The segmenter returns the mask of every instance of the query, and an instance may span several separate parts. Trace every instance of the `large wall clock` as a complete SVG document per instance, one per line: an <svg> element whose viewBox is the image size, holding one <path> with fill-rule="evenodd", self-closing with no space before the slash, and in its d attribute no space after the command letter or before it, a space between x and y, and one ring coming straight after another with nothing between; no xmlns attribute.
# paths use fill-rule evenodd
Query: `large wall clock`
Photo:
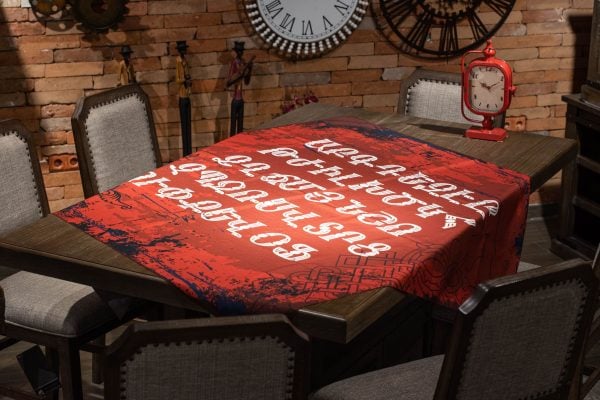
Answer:
<svg viewBox="0 0 600 400"><path fill-rule="evenodd" d="M423 57L454 57L479 46L496 33L508 17L514 5L516 0L379 0L379 8L375 11L379 27L385 36L401 50L410 54Z"/></svg>
<svg viewBox="0 0 600 400"><path fill-rule="evenodd" d="M368 1L362 0L245 0L246 13L253 28L267 45L277 49L282 53L293 58L310 58L318 56L334 48L343 42L357 27L361 21L368 6Z"/></svg>

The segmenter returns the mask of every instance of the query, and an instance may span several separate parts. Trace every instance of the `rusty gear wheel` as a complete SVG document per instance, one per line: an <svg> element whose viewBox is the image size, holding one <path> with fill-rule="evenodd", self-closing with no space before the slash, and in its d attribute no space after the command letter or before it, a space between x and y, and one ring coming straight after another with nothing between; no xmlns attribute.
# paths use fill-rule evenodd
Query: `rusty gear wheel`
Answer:
<svg viewBox="0 0 600 400"><path fill-rule="evenodd" d="M33 12L41 14L45 16L49 16L65 9L66 5L66 0L31 0L30 2Z"/></svg>
<svg viewBox="0 0 600 400"><path fill-rule="evenodd" d="M83 26L96 31L103 31L115 26L120 22L127 11L126 4L127 0L72 0L72 6L75 17Z"/></svg>

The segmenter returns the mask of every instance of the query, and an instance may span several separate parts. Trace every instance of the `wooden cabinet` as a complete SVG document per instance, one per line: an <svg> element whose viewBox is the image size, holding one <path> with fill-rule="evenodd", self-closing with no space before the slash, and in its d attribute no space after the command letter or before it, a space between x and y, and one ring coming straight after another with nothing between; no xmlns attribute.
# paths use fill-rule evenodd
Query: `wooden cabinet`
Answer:
<svg viewBox="0 0 600 400"><path fill-rule="evenodd" d="M587 258L592 258L600 240L600 108L582 100L579 94L563 96L563 100L567 103L567 116L566 137L577 140L579 144L579 152L575 161L563 169L562 182L563 186L560 230L557 239L553 241L552 250L563 257L567 258L575 256Z"/></svg>

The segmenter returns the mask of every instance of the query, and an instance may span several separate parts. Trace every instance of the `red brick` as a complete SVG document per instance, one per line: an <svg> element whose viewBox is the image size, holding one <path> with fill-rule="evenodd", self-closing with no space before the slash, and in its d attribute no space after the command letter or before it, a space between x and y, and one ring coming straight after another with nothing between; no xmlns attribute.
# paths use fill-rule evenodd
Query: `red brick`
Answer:
<svg viewBox="0 0 600 400"><path fill-rule="evenodd" d="M164 16L164 27L167 28L194 27L200 28L204 26L213 25L218 25L221 21L221 15L217 13L201 13L203 14L183 15L168 15Z"/></svg>
<svg viewBox="0 0 600 400"><path fill-rule="evenodd" d="M362 70L340 71L333 71L331 77L331 83L344 83L377 81L380 80L382 73L382 69L366 69Z"/></svg>
<svg viewBox="0 0 600 400"><path fill-rule="evenodd" d="M129 1L127 5L128 11L128 16L139 16L146 15L148 12L148 3L144 1L134 2Z"/></svg>
<svg viewBox="0 0 600 400"><path fill-rule="evenodd" d="M538 131L564 128L567 120L563 117L555 117L553 118L531 119L527 121L527 126L529 131Z"/></svg>
<svg viewBox="0 0 600 400"><path fill-rule="evenodd" d="M2 12L0 12L0 22L8 22L23 21L27 21L28 15L27 9L15 8L3 8Z"/></svg>
<svg viewBox="0 0 600 400"><path fill-rule="evenodd" d="M535 107L537 104L537 96L519 96L519 93L517 88L517 96L512 99L511 104L511 108L518 109L518 108Z"/></svg>
<svg viewBox="0 0 600 400"><path fill-rule="evenodd" d="M363 107L371 107L369 108L378 107L396 107L398 103L399 94L387 94L383 95L367 95L363 96Z"/></svg>
<svg viewBox="0 0 600 400"><path fill-rule="evenodd" d="M352 95L376 94L393 93L398 93L400 89L400 81L380 81L378 82L358 82L352 84Z"/></svg>
<svg viewBox="0 0 600 400"><path fill-rule="evenodd" d="M329 57L355 56L361 55L365 56L374 54L374 43L346 43L333 51L326 56Z"/></svg>
<svg viewBox="0 0 600 400"><path fill-rule="evenodd" d="M520 96L538 95L543 94L553 93L557 88L557 84L553 82L545 82L547 83L523 84L519 85L517 89Z"/></svg>
<svg viewBox="0 0 600 400"><path fill-rule="evenodd" d="M552 59L546 59L542 61L538 59L522 60L516 61L512 63L515 72L528 71L537 71L552 70L559 69L561 65L561 59L556 58Z"/></svg>
<svg viewBox="0 0 600 400"><path fill-rule="evenodd" d="M551 9L552 8L568 8L570 5L570 0L546 0L542 1L536 0L527 0L527 9L530 10Z"/></svg>
<svg viewBox="0 0 600 400"><path fill-rule="evenodd" d="M230 38L235 38L244 37L248 34L242 24L229 24L227 25L206 26L198 27L196 35L196 38L201 39Z"/></svg>
<svg viewBox="0 0 600 400"><path fill-rule="evenodd" d="M79 63L58 63L47 65L45 71L45 77L51 77L75 76L96 75L103 74L103 62L81 62Z"/></svg>
<svg viewBox="0 0 600 400"><path fill-rule="evenodd" d="M346 107L362 107L363 97L361 96L343 96L341 97L325 97L319 100L320 103L328 104L332 104L337 106Z"/></svg>
<svg viewBox="0 0 600 400"><path fill-rule="evenodd" d="M52 212L56 212L68 207L78 202L83 200L83 196L79 198L75 198L65 199L59 200L49 201L50 211Z"/></svg>
<svg viewBox="0 0 600 400"><path fill-rule="evenodd" d="M144 15L142 16L129 16L124 19L119 25L119 29L126 31L131 30L138 30L157 29L165 27L164 19L165 17L161 15Z"/></svg>
<svg viewBox="0 0 600 400"><path fill-rule="evenodd" d="M232 11L237 10L237 4L236 0L207 0L207 11L212 13L213 12L217 12Z"/></svg>
<svg viewBox="0 0 600 400"><path fill-rule="evenodd" d="M29 79L5 79L0 81L0 93L24 92L32 91L34 86L34 81Z"/></svg>
<svg viewBox="0 0 600 400"><path fill-rule="evenodd" d="M63 131L57 131L53 132L43 132L42 134L36 135L36 144L41 146L60 145L67 144L67 132Z"/></svg>
<svg viewBox="0 0 600 400"><path fill-rule="evenodd" d="M46 187L53 187L69 185L81 184L81 180L79 171L69 171L67 172L61 172L48 174L44 176L44 183Z"/></svg>
<svg viewBox="0 0 600 400"><path fill-rule="evenodd" d="M398 57L395 55L383 55L381 56L355 56L351 57L348 65L348 69L360 69L379 68L394 67L398 66Z"/></svg>
<svg viewBox="0 0 600 400"><path fill-rule="evenodd" d="M85 49L63 49L54 51L54 62L86 62L101 61L112 57L112 52L108 48L101 49L97 49L87 48Z"/></svg>
<svg viewBox="0 0 600 400"><path fill-rule="evenodd" d="M526 11L522 11L523 19L523 23L538 22L556 22L560 21L562 17L560 9L554 8L547 8L549 9Z"/></svg>
<svg viewBox="0 0 600 400"><path fill-rule="evenodd" d="M206 0L171 0L169 1L148 1L148 14L152 15L156 14L160 15L167 14L188 14L204 12L206 11Z"/></svg>
<svg viewBox="0 0 600 400"><path fill-rule="evenodd" d="M81 198L84 196L83 191L83 189L81 185L66 185L64 188L64 198L66 199L77 198L75 199Z"/></svg>
<svg viewBox="0 0 600 400"><path fill-rule="evenodd" d="M156 29L143 32L141 36L143 42L154 43L163 43L174 42L180 40L184 40L188 41L193 39L196 33L196 27L192 28L180 28L160 29Z"/></svg>
<svg viewBox="0 0 600 400"><path fill-rule="evenodd" d="M538 98L537 102L538 106L545 106L558 105L563 104L562 98L562 95L557 93L553 93L555 94L547 94L538 96Z"/></svg>
<svg viewBox="0 0 600 400"><path fill-rule="evenodd" d="M343 84L339 84L321 85L311 86L310 88L316 96L320 98L329 97L335 97L342 96L351 95L351 91L352 85L348 83Z"/></svg>
<svg viewBox="0 0 600 400"><path fill-rule="evenodd" d="M0 24L0 36L13 36L36 35L41 35L45 33L45 29L44 25L37 22L10 22Z"/></svg>

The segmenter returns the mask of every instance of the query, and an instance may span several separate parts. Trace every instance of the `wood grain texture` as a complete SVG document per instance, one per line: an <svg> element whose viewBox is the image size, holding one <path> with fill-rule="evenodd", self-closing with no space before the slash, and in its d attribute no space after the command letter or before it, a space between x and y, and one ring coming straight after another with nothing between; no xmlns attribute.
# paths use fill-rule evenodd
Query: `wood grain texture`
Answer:
<svg viewBox="0 0 600 400"><path fill-rule="evenodd" d="M188 309L211 312L210 306L193 300L160 277L72 226L53 216L49 216L36 223L12 233L0 240L0 256L3 265L85 284L98 288ZM511 135L502 143L473 140L462 137L465 126L460 124L450 124L442 125L438 122L410 117L369 112L361 109L344 108L321 104L311 104L284 115L262 126L266 128L333 117L348 116L364 119L438 146L524 173L532 177L532 188L536 189L576 156L577 148L575 141L534 135L522 134ZM347 296L336 300L305 307L290 317L299 328L316 338L342 343L349 342L387 312L410 302L415 299L389 288L384 288L364 293Z"/></svg>

